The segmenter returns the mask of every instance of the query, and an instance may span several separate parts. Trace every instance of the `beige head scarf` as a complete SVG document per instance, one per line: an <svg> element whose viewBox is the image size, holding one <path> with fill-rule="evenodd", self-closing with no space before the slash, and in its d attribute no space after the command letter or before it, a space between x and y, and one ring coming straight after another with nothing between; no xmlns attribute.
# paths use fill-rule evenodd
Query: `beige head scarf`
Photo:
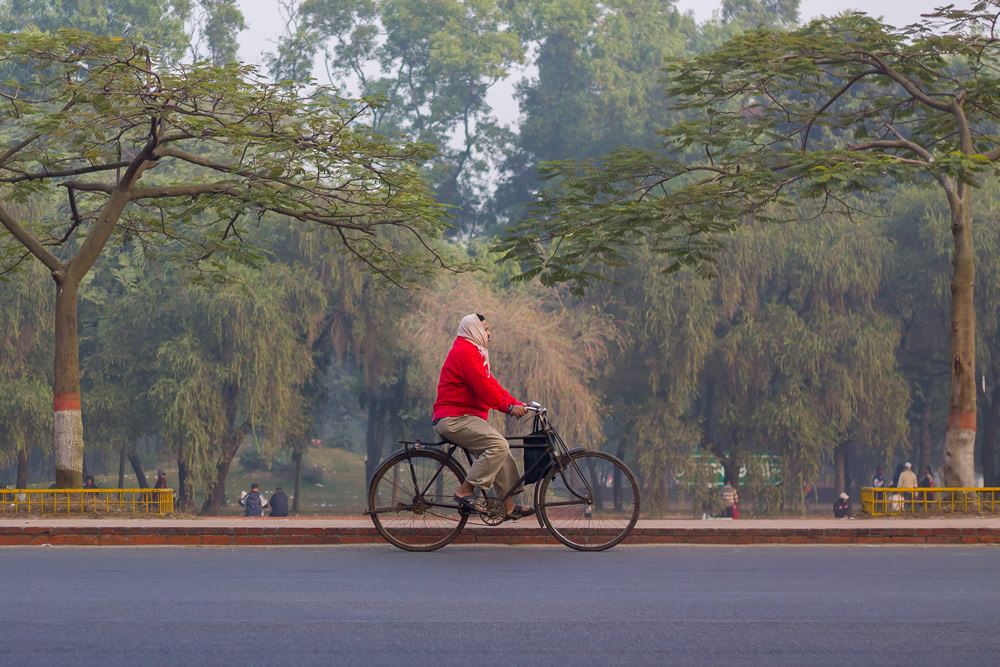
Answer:
<svg viewBox="0 0 1000 667"><path fill-rule="evenodd" d="M463 317L460 322L457 333L457 336L465 338L477 346L483 358L483 362L488 374L490 373L488 347L489 341L489 337L484 325L477 314L473 313Z"/></svg>

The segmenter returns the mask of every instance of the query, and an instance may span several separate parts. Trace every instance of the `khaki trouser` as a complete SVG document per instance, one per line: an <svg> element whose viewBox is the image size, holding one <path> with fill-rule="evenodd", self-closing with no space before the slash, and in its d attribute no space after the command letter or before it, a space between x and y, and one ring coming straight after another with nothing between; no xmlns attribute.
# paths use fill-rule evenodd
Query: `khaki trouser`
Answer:
<svg viewBox="0 0 1000 667"><path fill-rule="evenodd" d="M480 417L470 415L441 418L433 427L437 434L470 452L476 458L468 474L467 481L476 488L487 489L492 487L497 496L502 498L514 485L520 476L516 463L510 451L509 444L505 437ZM519 488L514 493L518 493L523 489Z"/></svg>

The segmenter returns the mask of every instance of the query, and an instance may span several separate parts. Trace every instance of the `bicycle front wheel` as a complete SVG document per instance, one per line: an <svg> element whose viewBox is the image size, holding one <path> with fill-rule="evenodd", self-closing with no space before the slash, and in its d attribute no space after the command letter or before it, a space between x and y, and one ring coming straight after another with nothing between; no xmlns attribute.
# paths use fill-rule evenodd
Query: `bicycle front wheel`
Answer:
<svg viewBox="0 0 1000 667"><path fill-rule="evenodd" d="M468 521L468 514L461 511L453 496L466 475L460 466L437 451L412 450L394 455L381 464L374 474L369 491L369 509L374 525L383 538L395 546L408 551L431 551L445 546L456 538Z"/></svg>
<svg viewBox="0 0 1000 667"><path fill-rule="evenodd" d="M583 451L571 453L563 466L554 466L543 481L539 490L538 511L544 524L554 537L567 546L581 551L598 551L610 548L624 540L635 526L640 508L638 485L632 473L625 464L615 457L602 452Z"/></svg>

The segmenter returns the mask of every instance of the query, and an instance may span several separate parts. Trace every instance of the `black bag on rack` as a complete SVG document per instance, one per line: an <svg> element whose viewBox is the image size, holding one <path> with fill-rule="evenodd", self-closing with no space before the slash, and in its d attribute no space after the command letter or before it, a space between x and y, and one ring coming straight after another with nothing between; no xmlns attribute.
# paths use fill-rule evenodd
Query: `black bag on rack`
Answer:
<svg viewBox="0 0 1000 667"><path fill-rule="evenodd" d="M547 445L548 437L543 433L534 433L524 438L525 447L523 451L524 470L527 474L524 480L524 484L533 484L542 479L553 462L551 451L546 447L537 446L533 447L530 445Z"/></svg>

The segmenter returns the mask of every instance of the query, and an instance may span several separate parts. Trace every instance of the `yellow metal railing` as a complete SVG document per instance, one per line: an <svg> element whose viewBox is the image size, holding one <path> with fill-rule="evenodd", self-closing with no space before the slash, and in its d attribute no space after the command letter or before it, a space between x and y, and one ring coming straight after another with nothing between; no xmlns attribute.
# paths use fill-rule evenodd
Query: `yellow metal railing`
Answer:
<svg viewBox="0 0 1000 667"><path fill-rule="evenodd" d="M985 488L951 487L906 489L864 487L861 491L861 508L863 512L873 516L896 515L907 513L953 512L960 513L983 513L1000 511L1000 488L993 487Z"/></svg>
<svg viewBox="0 0 1000 667"><path fill-rule="evenodd" d="M83 513L114 514L155 514L160 516L174 512L173 489L0 489L0 515L16 513L78 514Z"/></svg>

